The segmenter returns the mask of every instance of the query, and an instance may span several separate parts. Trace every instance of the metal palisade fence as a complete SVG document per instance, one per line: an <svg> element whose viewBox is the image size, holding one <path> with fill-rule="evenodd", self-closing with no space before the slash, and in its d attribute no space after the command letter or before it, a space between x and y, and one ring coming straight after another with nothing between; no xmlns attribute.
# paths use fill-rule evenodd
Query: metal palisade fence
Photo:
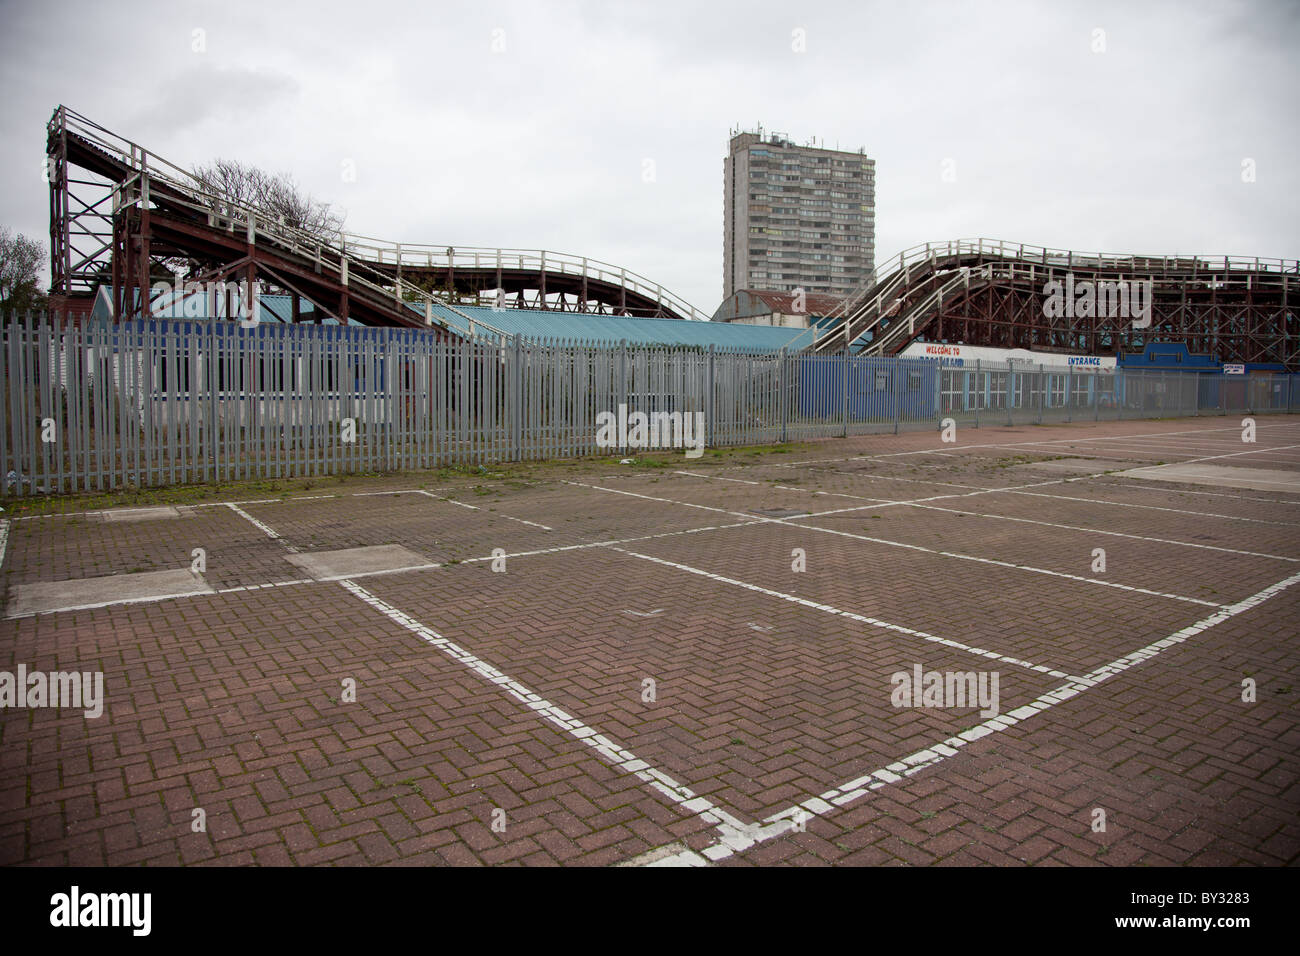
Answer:
<svg viewBox="0 0 1300 956"><path fill-rule="evenodd" d="M602 416L663 421L659 437L668 445L668 422L699 421L706 447L721 447L941 426L945 419L974 426L1290 411L1300 406L1300 385L1291 374L1238 375L1015 364L951 366L934 359L737 351L608 343L452 338L424 330L160 320L72 324L30 314L0 325L0 463L6 495L50 494L215 481L389 471L600 454L628 455L646 447L634 429L601 442Z"/></svg>

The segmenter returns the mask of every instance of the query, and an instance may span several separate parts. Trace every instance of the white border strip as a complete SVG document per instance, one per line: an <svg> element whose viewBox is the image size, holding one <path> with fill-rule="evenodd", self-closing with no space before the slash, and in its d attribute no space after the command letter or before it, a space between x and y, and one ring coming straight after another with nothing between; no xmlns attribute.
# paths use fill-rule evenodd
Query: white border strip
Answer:
<svg viewBox="0 0 1300 956"><path fill-rule="evenodd" d="M471 505L452 498L437 495L431 492L418 490L415 493L453 504L473 511L482 511L486 514L520 523L548 531L553 531L554 529L546 525L508 515L492 510L486 510L478 506Z"/></svg>
<svg viewBox="0 0 1300 956"><path fill-rule="evenodd" d="M251 523L270 538L281 542L290 552L297 553L298 549L287 543L280 534L258 519L254 517L234 503L225 503L225 506Z"/></svg>
<svg viewBox="0 0 1300 956"><path fill-rule="evenodd" d="M1065 672L930 634L919 630L869 617L793 595L738 580L680 563L618 547L611 546L612 550L637 558L773 597L876 627L910 636L982 657L1063 679L1073 679Z"/></svg>

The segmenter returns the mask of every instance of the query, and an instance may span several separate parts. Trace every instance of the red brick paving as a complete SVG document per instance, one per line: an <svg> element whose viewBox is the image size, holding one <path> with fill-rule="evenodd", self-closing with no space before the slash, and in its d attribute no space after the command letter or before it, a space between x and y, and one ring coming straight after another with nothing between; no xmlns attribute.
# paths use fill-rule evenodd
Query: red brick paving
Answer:
<svg viewBox="0 0 1300 956"><path fill-rule="evenodd" d="M109 697L102 719L52 709L0 711L0 864L610 864L674 843L702 851L719 832L519 704L497 687L330 582L5 620L0 670L103 669ZM1261 416L1258 446L1239 446L1225 419L962 431L963 445L1070 439L1057 445L961 449L926 433L827 441L792 453L681 461L681 470L763 482L755 485L617 468L574 480L705 507L666 504L558 482L471 479L442 492L484 509L476 512L422 495L347 497L245 506L302 551L399 543L435 562L673 532L626 548L1078 674L1211 614L1212 608L822 533L802 523L1229 603L1295 573L1294 563L905 507L686 534L676 533L745 520L755 508L824 510L870 503L811 491L902 500L1013 485L1073 477L1034 463L1063 453L1119 460L1178 460L1250 449L1300 465L1296 450L1264 450L1300 442L1300 421ZM974 711L893 709L888 674L916 662L935 670L999 670L1004 713L1060 683L1055 679L598 547L510 559L504 575L479 562L361 581L374 594L449 638L744 821L753 821L980 722ZM1300 598L1293 588L1008 731L980 739L939 764L727 859L727 864L1283 865L1300 855L1296 624ZM173 520L120 524L66 516L12 522L3 584L188 566L192 546L208 549L208 582L220 589L299 577L284 548L226 507L199 507ZM1000 492L934 503L943 507L1299 557L1300 495L1132 482L1110 476L1029 490L1094 502ZM1074 439L1179 431L1159 446ZM1091 547L1107 548L1108 572L1089 572ZM791 573L790 548L807 549L809 572ZM1241 703L1242 678L1258 680L1258 703ZM338 701L343 677L357 680L357 703ZM190 832L193 808L207 811L207 833ZM1182 515L1187 510L1258 519L1256 523ZM658 681L658 701L641 701L642 678ZM891 455L866 461L794 463L860 455ZM1106 833L1089 826L1096 807L1107 811ZM505 832L492 830L494 809L506 811Z"/></svg>

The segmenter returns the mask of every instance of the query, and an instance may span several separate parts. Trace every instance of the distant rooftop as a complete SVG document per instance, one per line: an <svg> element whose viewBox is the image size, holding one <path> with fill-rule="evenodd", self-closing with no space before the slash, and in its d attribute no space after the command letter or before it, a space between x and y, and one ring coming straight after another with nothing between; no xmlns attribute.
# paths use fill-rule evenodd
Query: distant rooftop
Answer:
<svg viewBox="0 0 1300 956"><path fill-rule="evenodd" d="M852 152L865 156L865 146L855 149L841 148L837 142L833 147L827 146L825 140L814 136L806 143L800 143L793 140L785 133L772 130L765 131L760 123L755 129L732 128L729 132L730 141L734 144L738 137L745 137L749 145L763 144L783 148L817 149L832 152Z"/></svg>
<svg viewBox="0 0 1300 956"><path fill-rule="evenodd" d="M715 322L763 314L780 313L785 315L806 314L813 316L824 316L830 314L844 302L841 296L822 293L804 293L802 303L796 303L796 293L764 290L743 289L737 291L723 301L713 316Z"/></svg>
<svg viewBox="0 0 1300 956"><path fill-rule="evenodd" d="M698 346L753 351L778 351L783 347L800 348L811 344L807 329L738 325L721 322L689 321L677 319L637 318L586 313L514 309L495 310L486 307L456 306L457 310L480 322L510 335L519 334L527 338L550 338L614 344L626 340L629 344ZM468 333L465 320L449 310L434 306L442 318L457 331Z"/></svg>

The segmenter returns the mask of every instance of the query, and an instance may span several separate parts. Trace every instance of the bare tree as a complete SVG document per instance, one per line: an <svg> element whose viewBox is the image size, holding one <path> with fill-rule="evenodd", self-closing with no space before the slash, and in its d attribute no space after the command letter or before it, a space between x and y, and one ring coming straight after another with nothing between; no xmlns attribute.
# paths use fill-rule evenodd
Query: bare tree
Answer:
<svg viewBox="0 0 1300 956"><path fill-rule="evenodd" d="M271 179L266 199L271 210L289 225L315 235L338 233L343 227L343 217L332 211L330 204L317 200L301 191L290 177L280 176Z"/></svg>
<svg viewBox="0 0 1300 956"><path fill-rule="evenodd" d="M343 217L333 211L329 203L317 200L301 190L288 173L273 174L235 160L218 159L207 165L194 168L193 174L208 191L221 196L228 202L238 206L253 208L269 218L282 221L287 225L327 239L342 229Z"/></svg>
<svg viewBox="0 0 1300 956"><path fill-rule="evenodd" d="M0 316L32 309L44 309L46 304L46 294L38 288L39 271L45 256L44 243L13 232L8 227L0 227Z"/></svg>

